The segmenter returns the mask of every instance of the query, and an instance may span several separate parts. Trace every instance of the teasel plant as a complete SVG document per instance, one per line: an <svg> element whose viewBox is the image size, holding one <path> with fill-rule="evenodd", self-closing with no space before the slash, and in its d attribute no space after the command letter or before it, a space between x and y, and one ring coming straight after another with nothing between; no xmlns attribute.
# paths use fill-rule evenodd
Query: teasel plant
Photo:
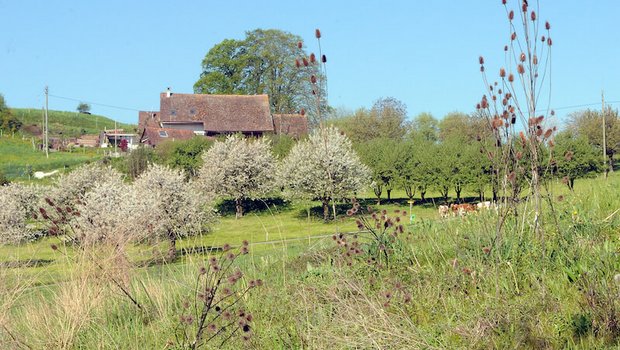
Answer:
<svg viewBox="0 0 620 350"><path fill-rule="evenodd" d="M200 267L196 274L196 280L190 297L183 302L178 324L175 329L175 341L171 344L191 349L222 347L228 343L234 336L239 336L243 342L249 342L253 333L252 328L253 315L243 308L243 300L253 289L263 286L262 279L246 280L243 273L236 264L238 258L249 253L249 242L244 240L240 247L233 249L229 244L225 244L219 254L209 257L207 266Z"/></svg>
<svg viewBox="0 0 620 350"><path fill-rule="evenodd" d="M557 129L550 126L554 111L550 109L551 89L551 55L552 49L551 26L549 22L541 22L539 15L539 1L530 4L527 0L520 0L514 10L510 7L507 0L502 0L508 24L508 42L504 47L504 65L499 69L496 81L487 74L484 57L479 57L480 70L486 91L476 106L477 113L487 121L492 135L492 143L482 143L481 151L493 162L494 185L501 191L500 213L496 228L496 240L501 240L501 235L507 216L516 215L523 182L529 186L528 203L532 204L533 216L531 223L533 231L544 243L544 231L542 223L542 215L544 176L552 167L553 137Z"/></svg>

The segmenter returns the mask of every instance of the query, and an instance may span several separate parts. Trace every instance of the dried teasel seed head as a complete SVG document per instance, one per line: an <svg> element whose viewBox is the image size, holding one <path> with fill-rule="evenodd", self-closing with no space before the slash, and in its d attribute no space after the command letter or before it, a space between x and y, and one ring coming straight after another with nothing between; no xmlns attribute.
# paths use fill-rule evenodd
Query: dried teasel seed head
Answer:
<svg viewBox="0 0 620 350"><path fill-rule="evenodd" d="M525 12L523 13L527 12L528 6L527 2L525 0L522 5L522 12Z"/></svg>
<svg viewBox="0 0 620 350"><path fill-rule="evenodd" d="M316 76L314 75L312 75L310 81L311 79L311 83L313 84L316 84L317 80Z"/></svg>
<svg viewBox="0 0 620 350"><path fill-rule="evenodd" d="M506 72L504 68L500 68L500 72L499 74L501 78L505 78L506 74Z"/></svg>
<svg viewBox="0 0 620 350"><path fill-rule="evenodd" d="M302 67L301 66L301 64L298 59L295 59L295 66L298 68Z"/></svg>
<svg viewBox="0 0 620 350"><path fill-rule="evenodd" d="M549 38L547 38L547 42L548 46L552 46L552 40L549 36Z"/></svg>
<svg viewBox="0 0 620 350"><path fill-rule="evenodd" d="M520 55L520 60L521 62L525 62L526 58L526 55L522 52Z"/></svg>
<svg viewBox="0 0 620 350"><path fill-rule="evenodd" d="M511 35L511 41L514 41L515 40L517 36L516 32L513 32Z"/></svg>
<svg viewBox="0 0 620 350"><path fill-rule="evenodd" d="M525 73L525 69L523 65L521 64L520 63L517 67L517 70L519 74L523 74Z"/></svg>
<svg viewBox="0 0 620 350"><path fill-rule="evenodd" d="M312 63L316 63L316 57L314 53L311 53L310 56L310 62Z"/></svg>
<svg viewBox="0 0 620 350"><path fill-rule="evenodd" d="M536 15L535 11L532 11L530 15L530 19L533 21L537 20L536 19Z"/></svg>
<svg viewBox="0 0 620 350"><path fill-rule="evenodd" d="M544 137L546 139L547 139L552 136L553 130L551 129L549 129L545 132Z"/></svg>
<svg viewBox="0 0 620 350"><path fill-rule="evenodd" d="M551 116L554 116L555 115L555 111L553 110L550 111Z"/></svg>
<svg viewBox="0 0 620 350"><path fill-rule="evenodd" d="M546 30L550 30L551 27L549 22L547 21L546 20L545 26Z"/></svg>
<svg viewBox="0 0 620 350"><path fill-rule="evenodd" d="M301 60L303 61L303 64L306 68L309 64L308 60L305 58L305 57Z"/></svg>
<svg viewBox="0 0 620 350"><path fill-rule="evenodd" d="M302 50L303 44L300 40L297 44L297 46L300 50L301 48Z"/></svg>
<svg viewBox="0 0 620 350"><path fill-rule="evenodd" d="M327 62L326 55L323 54L321 58L322 63L326 63Z"/></svg>
<svg viewBox="0 0 620 350"><path fill-rule="evenodd" d="M315 29L315 37L318 39L322 38L321 37L321 33L320 29L316 28L318 29Z"/></svg>
<svg viewBox="0 0 620 350"><path fill-rule="evenodd" d="M533 64L536 65L538 64L538 59L537 55L534 55L532 61Z"/></svg>
<svg viewBox="0 0 620 350"><path fill-rule="evenodd" d="M574 153L571 151L567 151L564 156L567 161L571 161L573 157Z"/></svg>
<svg viewBox="0 0 620 350"><path fill-rule="evenodd" d="M541 36L541 42L543 42L543 44L546 40L546 38L543 34L543 36Z"/></svg>
<svg viewBox="0 0 620 350"><path fill-rule="evenodd" d="M301 115L304 116L306 112L305 113L305 109L302 108L300 112Z"/></svg>
<svg viewBox="0 0 620 350"><path fill-rule="evenodd" d="M514 12L515 11L511 10L508 15L509 20L512 21L514 18Z"/></svg>
<svg viewBox="0 0 620 350"><path fill-rule="evenodd" d="M479 56L479 64L483 65L484 64L484 60L483 56Z"/></svg>
<svg viewBox="0 0 620 350"><path fill-rule="evenodd" d="M502 5L506 5L507 1L506 0L502 0Z"/></svg>
<svg viewBox="0 0 620 350"><path fill-rule="evenodd" d="M508 50L508 45L505 45L504 47L504 51L507 52Z"/></svg>

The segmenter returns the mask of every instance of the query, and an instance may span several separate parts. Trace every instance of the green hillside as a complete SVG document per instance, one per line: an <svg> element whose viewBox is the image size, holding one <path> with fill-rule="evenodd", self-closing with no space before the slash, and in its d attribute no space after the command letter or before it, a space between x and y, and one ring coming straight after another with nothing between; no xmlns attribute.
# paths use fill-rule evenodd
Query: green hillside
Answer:
<svg viewBox="0 0 620 350"><path fill-rule="evenodd" d="M103 157L103 151L96 149L83 148L77 149L72 152L49 152L49 158L46 157L44 152L33 149L33 138L20 137L16 135L12 137L5 134L0 140L0 171L11 180L28 180L33 173L37 171L42 171L61 170L81 164L88 161L92 161Z"/></svg>
<svg viewBox="0 0 620 350"><path fill-rule="evenodd" d="M65 137L76 137L82 134L96 134L105 129L114 129L115 124L113 120L105 116L97 115L82 114L77 112L57 111L50 110L48 114L48 123L51 136L63 135ZM23 123L22 130L25 134L32 134L36 135L38 130L40 133L42 122L42 109L12 108L10 112ZM132 131L138 126L133 124L117 123L117 128Z"/></svg>

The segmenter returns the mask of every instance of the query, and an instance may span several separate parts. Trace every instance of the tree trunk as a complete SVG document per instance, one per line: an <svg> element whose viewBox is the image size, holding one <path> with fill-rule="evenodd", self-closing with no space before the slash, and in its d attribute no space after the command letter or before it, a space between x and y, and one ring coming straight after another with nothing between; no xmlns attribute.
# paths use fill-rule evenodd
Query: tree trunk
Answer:
<svg viewBox="0 0 620 350"><path fill-rule="evenodd" d="M172 262L176 260L176 252L177 254L176 247L176 236L173 234L169 234L169 243L170 243L166 259L168 262Z"/></svg>
<svg viewBox="0 0 620 350"><path fill-rule="evenodd" d="M235 199L236 213L236 219L238 219L243 216L243 209L241 201L241 198L237 198Z"/></svg>
<svg viewBox="0 0 620 350"><path fill-rule="evenodd" d="M323 209L324 221L327 222L329 221L329 200L325 199L323 199L322 202Z"/></svg>
<svg viewBox="0 0 620 350"><path fill-rule="evenodd" d="M455 190L457 197L457 202L460 202L461 200L461 189L455 189Z"/></svg>
<svg viewBox="0 0 620 350"><path fill-rule="evenodd" d="M392 189L387 189L387 197L388 203L391 199L391 193Z"/></svg>
<svg viewBox="0 0 620 350"><path fill-rule="evenodd" d="M421 190L420 194L421 196L421 201L425 201L425 198L426 190Z"/></svg>

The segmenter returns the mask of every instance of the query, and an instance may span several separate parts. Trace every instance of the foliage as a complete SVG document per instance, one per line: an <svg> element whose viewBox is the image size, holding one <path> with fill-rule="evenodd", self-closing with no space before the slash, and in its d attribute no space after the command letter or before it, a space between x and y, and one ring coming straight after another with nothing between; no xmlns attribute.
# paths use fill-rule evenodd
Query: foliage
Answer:
<svg viewBox="0 0 620 350"><path fill-rule="evenodd" d="M336 121L332 120L330 123L336 125L344 131L354 144L360 143L379 138L389 138L397 140L402 139L406 132L405 120L407 116L407 109L404 103L392 97L378 99L374 102L373 107L369 110L363 108L359 109L352 115L343 117Z"/></svg>
<svg viewBox="0 0 620 350"><path fill-rule="evenodd" d="M90 104L84 102L80 102L77 107L76 110L80 113L86 114L90 114L91 107Z"/></svg>
<svg viewBox="0 0 620 350"><path fill-rule="evenodd" d="M152 148L148 147L140 147L129 153L129 155L125 159L127 173L132 180L135 180L138 176L144 172L153 161L155 156Z"/></svg>
<svg viewBox="0 0 620 350"><path fill-rule="evenodd" d="M351 141L335 127L316 130L307 140L298 142L283 161L279 170L279 178L288 196L299 198L317 198L322 201L324 213L324 221L329 219L329 201L343 198L363 189L368 184L370 176L370 170L363 164L352 148Z"/></svg>
<svg viewBox="0 0 620 350"><path fill-rule="evenodd" d="M563 180L570 189L574 190L574 183L575 179L593 176L593 173L599 171L602 167L600 154L596 151L595 147L589 143L586 137L582 136L578 136L571 132L567 131L558 134L555 138L555 146L553 150L556 154L555 158L556 171L557 175L564 178Z"/></svg>
<svg viewBox="0 0 620 350"><path fill-rule="evenodd" d="M363 163L367 165L372 171L372 186L380 205L381 194L384 187L387 191L387 196L388 202L391 198L391 192L400 182L403 177L405 177L410 169L405 168L409 155L406 148L406 144L401 141L390 138L379 138L357 145L356 149Z"/></svg>
<svg viewBox="0 0 620 350"><path fill-rule="evenodd" d="M433 142L437 141L439 137L438 133L439 133L438 121L429 113L421 113L414 118L411 124L410 129L410 137L417 141Z"/></svg>
<svg viewBox="0 0 620 350"><path fill-rule="evenodd" d="M199 173L199 181L204 190L208 193L213 193L219 196L233 197L237 204L237 217L243 216L243 209L240 201L245 198L255 198L265 194L274 188L275 180L275 160L271 152L269 142L265 139L252 140L236 136L228 136L224 142L216 141L213 145L203 156L203 165Z"/></svg>
<svg viewBox="0 0 620 350"><path fill-rule="evenodd" d="M586 137L589 143L596 146L602 155L603 144L602 139L603 119L600 111L588 110L572 113L570 117L569 127L579 135ZM614 155L620 152L620 119L617 110L608 107L605 111L606 148L610 166L613 170L613 159Z"/></svg>
<svg viewBox="0 0 620 350"><path fill-rule="evenodd" d="M272 29L267 30L258 29L247 32L243 40L226 39L209 50L202 63L202 72L200 78L194 85L194 92L199 93L222 94L265 94L269 95L272 113L293 113L303 109L310 110L313 102L310 92L311 87L306 82L310 80L310 76L319 74L315 66L309 66L304 69L296 69L294 60L301 55L305 57L308 55L297 45L302 41L300 37L284 31Z"/></svg>
<svg viewBox="0 0 620 350"><path fill-rule="evenodd" d="M140 175L133 184L135 207L131 211L135 224L143 231L146 238L163 238L169 241L170 245L167 257L170 261L176 259L176 242L179 238L208 232L208 225L213 219L210 196L203 196L194 183L186 181L185 174L181 171L158 165L152 165L149 169Z"/></svg>
<svg viewBox="0 0 620 350"><path fill-rule="evenodd" d="M210 148L214 142L204 137L200 137L196 136L188 140L174 141L167 141L159 145L155 150L156 158L158 163L164 164L176 169L183 170L187 176L191 178L196 177L203 163L202 158L203 153Z"/></svg>
<svg viewBox="0 0 620 350"><path fill-rule="evenodd" d="M277 135L273 134L271 135L267 135L266 137L269 141L271 145L271 149L273 154L276 159L283 159L290 151L296 142L294 138L288 135L281 134Z"/></svg>
<svg viewBox="0 0 620 350"><path fill-rule="evenodd" d="M21 128L23 124L20 120L16 118L6 104L4 96L0 93L0 130L6 132L13 132L13 133L17 131Z"/></svg>

